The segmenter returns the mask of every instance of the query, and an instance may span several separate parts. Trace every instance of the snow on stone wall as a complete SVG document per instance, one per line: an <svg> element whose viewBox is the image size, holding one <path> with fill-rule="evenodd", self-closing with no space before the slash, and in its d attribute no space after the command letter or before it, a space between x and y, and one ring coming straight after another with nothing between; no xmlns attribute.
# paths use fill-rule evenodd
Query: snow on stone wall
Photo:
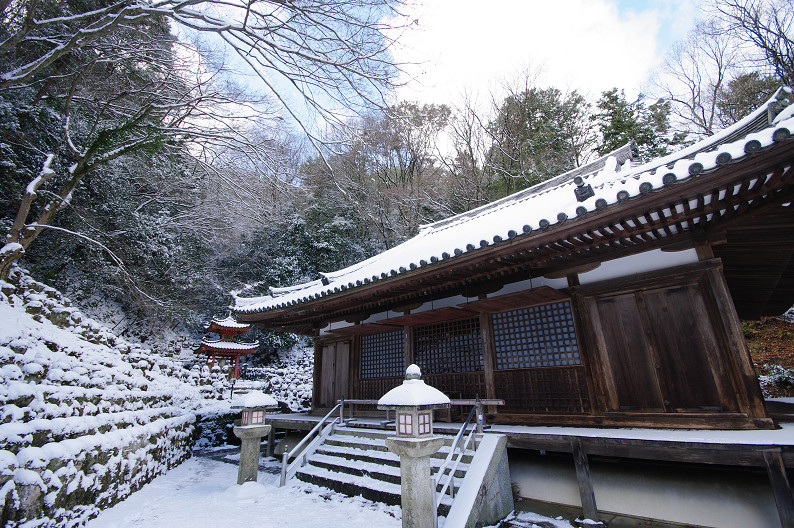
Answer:
<svg viewBox="0 0 794 528"><path fill-rule="evenodd" d="M206 367L186 371L179 363L123 341L105 327L80 313L58 291L34 281L17 267L8 282L0 282L0 505L3 509L0 524L5 527L77 526L190 456L196 410L219 398L218 381Z"/></svg>

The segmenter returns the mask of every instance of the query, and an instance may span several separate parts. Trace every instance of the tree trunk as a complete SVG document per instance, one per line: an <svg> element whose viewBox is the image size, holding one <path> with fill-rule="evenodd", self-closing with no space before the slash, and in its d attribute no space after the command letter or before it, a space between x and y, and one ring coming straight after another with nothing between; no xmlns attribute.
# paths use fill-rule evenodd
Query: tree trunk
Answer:
<svg viewBox="0 0 794 528"><path fill-rule="evenodd" d="M0 280L7 280L12 266L17 261L23 256L30 245L53 219L56 213L63 208L72 192L87 172L85 161L82 159L70 168L70 177L57 194L48 201L34 224L26 225L27 219L30 213L31 207L37 196L36 192L44 183L56 174L51 167L55 154L48 154L41 171L27 186L18 212L6 238L4 246L0 250Z"/></svg>
<svg viewBox="0 0 794 528"><path fill-rule="evenodd" d="M7 282L12 265L24 255L24 249L21 244L14 242L12 243L6 243L0 250L0 280Z"/></svg>

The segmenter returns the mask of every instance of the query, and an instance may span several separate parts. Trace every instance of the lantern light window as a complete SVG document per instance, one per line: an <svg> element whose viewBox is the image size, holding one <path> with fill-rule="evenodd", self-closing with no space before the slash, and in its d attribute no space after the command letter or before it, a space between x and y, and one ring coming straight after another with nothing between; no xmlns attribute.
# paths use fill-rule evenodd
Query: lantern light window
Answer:
<svg viewBox="0 0 794 528"><path fill-rule="evenodd" d="M398 413L398 434L405 435L413 435L412 419L412 415L407 413ZM420 429L421 427L421 418L420 420Z"/></svg>
<svg viewBox="0 0 794 528"><path fill-rule="evenodd" d="M421 413L418 417L418 435L428 435L432 433L431 422L431 418L430 413Z"/></svg>

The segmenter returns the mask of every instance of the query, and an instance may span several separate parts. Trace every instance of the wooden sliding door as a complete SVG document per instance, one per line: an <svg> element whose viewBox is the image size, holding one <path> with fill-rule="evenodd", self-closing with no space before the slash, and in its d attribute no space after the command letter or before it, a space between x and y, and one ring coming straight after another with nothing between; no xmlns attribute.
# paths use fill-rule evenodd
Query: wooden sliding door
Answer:
<svg viewBox="0 0 794 528"><path fill-rule="evenodd" d="M319 407L327 408L335 406L338 399L348 399L350 352L350 341L336 342L322 346L321 359L320 384L318 399Z"/></svg>

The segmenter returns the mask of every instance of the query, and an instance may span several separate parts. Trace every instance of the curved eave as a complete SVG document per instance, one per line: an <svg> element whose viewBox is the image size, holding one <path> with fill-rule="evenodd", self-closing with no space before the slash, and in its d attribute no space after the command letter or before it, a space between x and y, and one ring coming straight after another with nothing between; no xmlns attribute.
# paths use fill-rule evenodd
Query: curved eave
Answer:
<svg viewBox="0 0 794 528"><path fill-rule="evenodd" d="M201 345L195 352L197 354L209 354L234 357L235 356L242 356L249 355L257 351L257 346L249 349L234 349L218 348L205 345Z"/></svg>
<svg viewBox="0 0 794 528"><path fill-rule="evenodd" d="M221 335L240 335L248 332L251 330L251 326L247 324L243 327L238 326L232 327L219 324L214 321L208 326L204 329L205 333L215 333Z"/></svg>
<svg viewBox="0 0 794 528"><path fill-rule="evenodd" d="M588 263L602 261L705 237L750 210L777 206L793 199L791 165L794 160L794 141L786 139L762 150L683 180L670 181L661 188L616 202L574 218L565 218L543 229L515 235L482 247L470 247L435 262L425 263L366 284L349 285L338 292L293 301L278 308L248 313L235 310L240 321L273 328L309 334L324 321L343 318L358 313L371 313L419 299L430 299L462 288L492 281L505 283L523 277L530 271L536 276Z"/></svg>

